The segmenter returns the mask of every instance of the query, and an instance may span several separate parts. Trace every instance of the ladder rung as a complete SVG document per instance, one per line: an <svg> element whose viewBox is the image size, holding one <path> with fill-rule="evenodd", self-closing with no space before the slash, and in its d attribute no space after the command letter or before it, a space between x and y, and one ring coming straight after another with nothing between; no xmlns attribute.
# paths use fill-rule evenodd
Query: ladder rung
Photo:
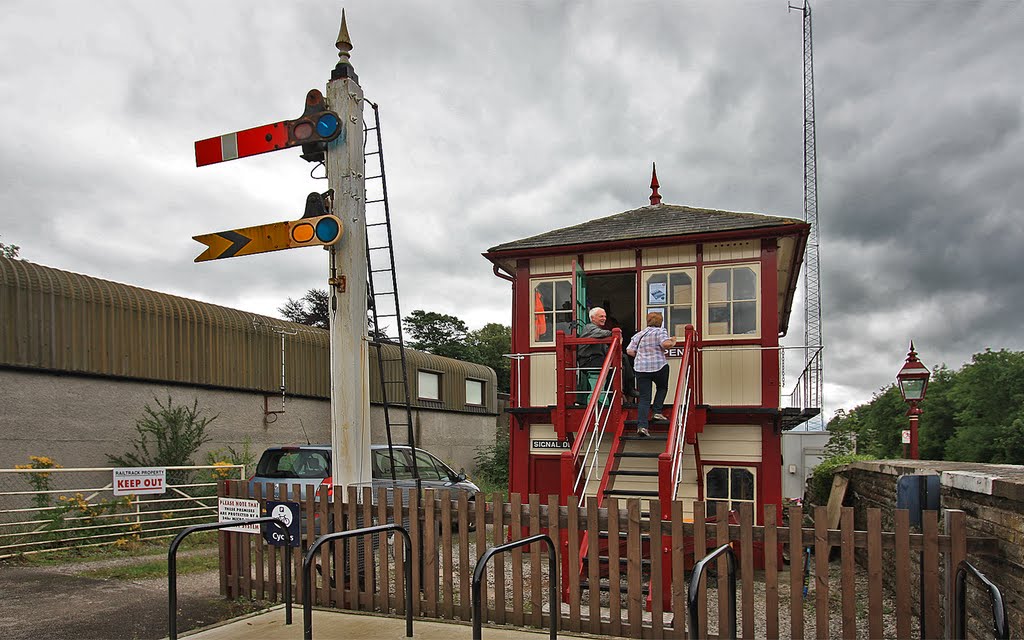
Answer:
<svg viewBox="0 0 1024 640"><path fill-rule="evenodd" d="M364 156L377 155L381 154L380 153L379 149L378 151L366 152L364 152Z"/></svg>
<svg viewBox="0 0 1024 640"><path fill-rule="evenodd" d="M385 249L390 249L390 245L383 245L381 246L369 247L368 249L369 251Z"/></svg>
<svg viewBox="0 0 1024 640"><path fill-rule="evenodd" d="M386 201L383 198L379 199L366 200L364 204L369 204L382 202Z"/></svg>
<svg viewBox="0 0 1024 640"><path fill-rule="evenodd" d="M386 269L381 269L371 270L370 273L377 273L393 271L393 269L391 268L384 268Z"/></svg>
<svg viewBox="0 0 1024 640"><path fill-rule="evenodd" d="M380 175L370 176L365 178L365 180L371 180L378 179L383 177L383 174L378 174Z"/></svg>
<svg viewBox="0 0 1024 640"><path fill-rule="evenodd" d="M374 296L378 296L393 295L395 291L390 291L386 292L374 293Z"/></svg>
<svg viewBox="0 0 1024 640"><path fill-rule="evenodd" d="M388 224L388 222L379 222L377 223L369 223L365 226L369 227L384 226Z"/></svg>
<svg viewBox="0 0 1024 640"><path fill-rule="evenodd" d="M396 317L396 314L381 314L377 315L378 318L391 317Z"/></svg>

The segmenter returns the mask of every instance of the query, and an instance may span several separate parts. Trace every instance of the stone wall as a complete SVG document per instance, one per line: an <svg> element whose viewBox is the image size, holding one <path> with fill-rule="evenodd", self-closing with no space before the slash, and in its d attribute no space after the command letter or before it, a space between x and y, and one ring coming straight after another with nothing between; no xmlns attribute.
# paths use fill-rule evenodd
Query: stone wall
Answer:
<svg viewBox="0 0 1024 640"><path fill-rule="evenodd" d="M995 537L998 552L992 556L969 554L967 559L1001 589L1009 616L1011 637L1024 637L1024 466L933 461L887 460L856 462L839 472L849 480L845 504L855 507L856 529L866 529L866 508L881 507L884 529L891 531L893 527L893 512L896 506L896 484L899 476L909 474L939 474L941 490L940 508L965 511L969 536ZM988 594L976 581L968 580L968 610L970 637L990 637L991 609ZM919 601L917 553L912 553L912 600L916 612ZM892 572L885 572L885 578L891 588ZM940 530L943 525L940 515Z"/></svg>
<svg viewBox="0 0 1024 640"><path fill-rule="evenodd" d="M0 369L0 469L27 463L29 456L49 456L65 467L109 467L106 456L126 454L135 435L135 422L143 417L146 403L155 408L155 397L164 402L170 396L176 406L196 401L205 415L218 417L208 428L212 438L195 458L196 464L205 464L205 452L230 446L239 451L247 437L257 458L265 447L274 445L330 442L330 408L328 400L287 397L284 414L265 414L265 407L279 412L282 397L257 393L12 369ZM472 473L478 448L494 444L499 416L414 408L413 417L418 446L428 450L457 470L463 468ZM373 443L386 443L382 406L371 406L371 436ZM407 442L404 425L394 436L395 442Z"/></svg>

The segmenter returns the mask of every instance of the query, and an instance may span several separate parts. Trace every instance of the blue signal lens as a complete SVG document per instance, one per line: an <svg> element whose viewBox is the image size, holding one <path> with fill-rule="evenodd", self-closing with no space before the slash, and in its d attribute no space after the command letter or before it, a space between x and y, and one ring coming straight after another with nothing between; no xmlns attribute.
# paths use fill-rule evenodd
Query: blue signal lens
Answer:
<svg viewBox="0 0 1024 640"><path fill-rule="evenodd" d="M332 243L338 238L340 230L338 222L333 217L324 217L316 223L316 236L319 241L326 243Z"/></svg>
<svg viewBox="0 0 1024 640"><path fill-rule="evenodd" d="M331 137L338 129L340 124L338 118L332 113L326 113L321 115L316 124L317 133L322 137Z"/></svg>

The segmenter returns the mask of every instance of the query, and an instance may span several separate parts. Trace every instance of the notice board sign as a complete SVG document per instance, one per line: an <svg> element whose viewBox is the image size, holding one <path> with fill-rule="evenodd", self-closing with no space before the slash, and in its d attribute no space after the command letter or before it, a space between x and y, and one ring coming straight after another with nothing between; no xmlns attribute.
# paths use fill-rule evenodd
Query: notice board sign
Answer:
<svg viewBox="0 0 1024 640"><path fill-rule="evenodd" d="M222 522L257 519L261 517L259 500L224 497L218 497L218 522ZM256 534L260 534L260 524L255 524L224 528L223 531L231 531Z"/></svg>
<svg viewBox="0 0 1024 640"><path fill-rule="evenodd" d="M166 490L166 468L113 468L113 496L156 494L164 494Z"/></svg>

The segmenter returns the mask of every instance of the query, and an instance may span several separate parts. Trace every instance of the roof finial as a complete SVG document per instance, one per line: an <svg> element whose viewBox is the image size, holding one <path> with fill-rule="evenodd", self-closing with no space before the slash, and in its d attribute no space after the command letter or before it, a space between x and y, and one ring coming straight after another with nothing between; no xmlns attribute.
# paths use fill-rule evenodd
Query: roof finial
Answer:
<svg viewBox="0 0 1024 640"><path fill-rule="evenodd" d="M662 198L658 191L659 185L656 173L656 163L652 163L652 180L650 186L652 190L652 193L650 197L650 201L651 205L657 205L661 203Z"/></svg>
<svg viewBox="0 0 1024 640"><path fill-rule="evenodd" d="M345 10L343 9L341 25L336 43L339 53L339 60L332 73L332 79L350 78L357 82L359 81L349 60L351 51L353 47L348 30Z"/></svg>

